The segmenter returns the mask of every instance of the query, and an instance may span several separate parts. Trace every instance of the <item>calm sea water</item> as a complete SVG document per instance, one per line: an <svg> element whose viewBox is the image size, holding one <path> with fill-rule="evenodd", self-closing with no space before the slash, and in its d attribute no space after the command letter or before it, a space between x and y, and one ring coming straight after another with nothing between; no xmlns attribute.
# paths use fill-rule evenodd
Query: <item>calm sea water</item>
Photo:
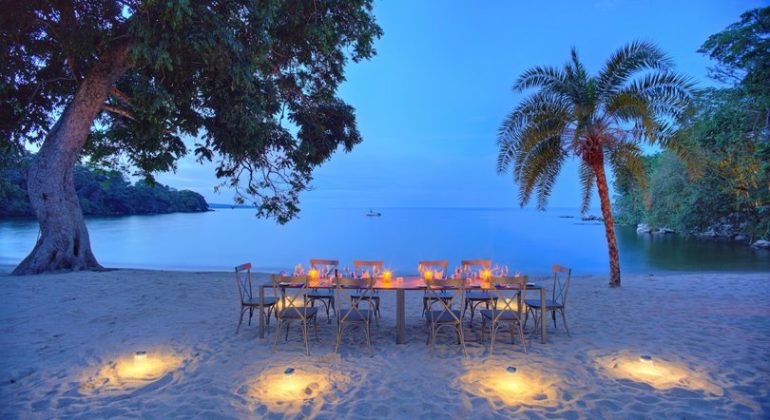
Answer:
<svg viewBox="0 0 770 420"><path fill-rule="evenodd" d="M207 213L107 218L92 218L87 221L95 254L103 266L195 270L231 270L236 264L251 261L256 269L273 271L288 270L299 262L306 263L311 257L340 259L342 265L352 265L353 259L378 259L400 274L416 273L417 261L423 259L447 259L453 267L463 259L491 259L496 263L508 265L511 271L534 274L545 273L555 263L570 266L577 274L599 274L607 272L608 262L603 224L563 216L575 216L577 210L559 209L546 212L516 209L381 209L382 217L365 217L366 209L321 209L303 210L301 218L283 226L256 218L251 209L221 209ZM620 226L617 230L622 270L627 273L651 273L673 271L770 271L770 253L732 244L691 240L670 236L637 235L633 228ZM38 233L37 222L24 220L2 220L0 224L0 264L16 264L32 249Z"/></svg>

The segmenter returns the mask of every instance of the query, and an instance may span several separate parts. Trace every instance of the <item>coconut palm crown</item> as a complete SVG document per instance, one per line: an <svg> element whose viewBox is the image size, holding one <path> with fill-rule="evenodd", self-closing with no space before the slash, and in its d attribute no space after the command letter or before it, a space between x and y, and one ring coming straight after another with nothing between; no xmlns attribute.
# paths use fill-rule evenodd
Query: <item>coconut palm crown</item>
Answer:
<svg viewBox="0 0 770 420"><path fill-rule="evenodd" d="M520 206L526 205L535 192L539 209L544 209L563 163L571 156L579 158L584 212L589 207L592 189L596 185L600 198L610 259L610 287L620 286L620 271L618 253L605 170L605 160L616 171L627 171L634 175L644 188L644 174L641 157L643 144L658 145L679 152L683 152L674 139L676 121L685 111L692 97L693 85L688 78L674 72L672 61L656 45L646 42L633 42L615 51L596 76L589 75L573 47L570 60L562 67L536 67L526 70L516 81L513 88L516 93L533 88L538 89L523 100L505 119L499 131L498 139L499 151L497 169L502 174L512 170L514 181L519 187Z"/></svg>

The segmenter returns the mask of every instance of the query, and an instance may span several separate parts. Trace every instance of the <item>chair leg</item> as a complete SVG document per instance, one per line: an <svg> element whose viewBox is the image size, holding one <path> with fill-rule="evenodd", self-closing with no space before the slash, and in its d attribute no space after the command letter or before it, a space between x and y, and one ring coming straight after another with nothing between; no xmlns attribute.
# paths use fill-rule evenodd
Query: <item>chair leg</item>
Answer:
<svg viewBox="0 0 770 420"><path fill-rule="evenodd" d="M338 321L337 336L336 344L335 349L335 353L339 353L339 348L341 340L342 335L343 323L342 323Z"/></svg>
<svg viewBox="0 0 770 420"><path fill-rule="evenodd" d="M490 351L489 349L490 354L493 354L494 350L494 346L496 338L497 323L493 320L490 329Z"/></svg>
<svg viewBox="0 0 770 420"><path fill-rule="evenodd" d="M289 330L291 325L291 321L287 321L286 326L286 331L285 342L288 342Z"/></svg>
<svg viewBox="0 0 770 420"><path fill-rule="evenodd" d="M313 318L314 333L315 335L316 342L320 342L318 334L318 327L317 316Z"/></svg>
<svg viewBox="0 0 770 420"><path fill-rule="evenodd" d="M564 327L567 333L568 337L570 337L570 334L568 326L566 319L565 311L562 309L560 311L562 318Z"/></svg>
<svg viewBox="0 0 770 420"><path fill-rule="evenodd" d="M460 341L461 346L462 346L464 357L467 358L467 351L464 338L464 334L462 328L462 322L460 322L457 327L458 329Z"/></svg>
<svg viewBox="0 0 770 420"><path fill-rule="evenodd" d="M524 322L524 326L526 326L528 322L529 314L529 313L531 310L531 308L527 307L524 311L525 318Z"/></svg>
<svg viewBox="0 0 770 420"><path fill-rule="evenodd" d="M271 347L271 351L273 352L275 351L275 347L278 343L280 339L281 331L281 329L284 323L280 319L276 328L275 338L274 339L273 344Z"/></svg>
<svg viewBox="0 0 770 420"><path fill-rule="evenodd" d="M306 348L306 353L309 357L310 353L309 348L308 329L307 320L303 320L305 321L301 322L301 326L302 330L304 343Z"/></svg>
<svg viewBox="0 0 770 420"><path fill-rule="evenodd" d="M253 315L254 308L253 307L249 307L249 315L248 326L250 326Z"/></svg>
<svg viewBox="0 0 770 420"><path fill-rule="evenodd" d="M550 311L552 316L554 327L555 330L557 328L556 323L556 312L557 311L554 310Z"/></svg>
<svg viewBox="0 0 770 420"><path fill-rule="evenodd" d="M519 334L523 348L524 348L525 354L527 353L527 347L526 340L524 336L524 333L523 328L520 322L517 322L517 323Z"/></svg>
<svg viewBox="0 0 770 420"><path fill-rule="evenodd" d="M370 326L369 322L364 322L364 328L366 341L369 349L370 355L373 355L373 351L372 347L370 331Z"/></svg>
<svg viewBox="0 0 770 420"><path fill-rule="evenodd" d="M238 324L236 330L236 334L240 333L239 332L239 329L242 323L243 318L245 311L246 310L242 307L240 311L240 316Z"/></svg>

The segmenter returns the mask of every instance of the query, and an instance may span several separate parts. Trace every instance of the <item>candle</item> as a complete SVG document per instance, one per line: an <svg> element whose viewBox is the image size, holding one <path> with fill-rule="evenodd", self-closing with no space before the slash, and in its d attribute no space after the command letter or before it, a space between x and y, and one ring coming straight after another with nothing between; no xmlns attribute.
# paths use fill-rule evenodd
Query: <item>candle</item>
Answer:
<svg viewBox="0 0 770 420"><path fill-rule="evenodd" d="M423 274L425 280L432 280L433 278L433 272L430 270L425 270Z"/></svg>
<svg viewBox="0 0 770 420"><path fill-rule="evenodd" d="M385 270L383 273L383 280L386 281L390 281L392 277L392 272L389 270Z"/></svg>

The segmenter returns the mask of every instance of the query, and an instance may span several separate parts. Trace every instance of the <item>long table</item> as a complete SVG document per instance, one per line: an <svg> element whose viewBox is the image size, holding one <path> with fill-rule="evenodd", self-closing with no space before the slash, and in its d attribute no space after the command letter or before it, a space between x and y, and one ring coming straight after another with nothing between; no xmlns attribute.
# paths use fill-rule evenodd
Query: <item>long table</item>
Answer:
<svg viewBox="0 0 770 420"><path fill-rule="evenodd" d="M424 280L418 277L406 277L402 281L377 279L373 288L374 290L385 291L396 291L396 344L406 344L405 332L406 328L405 303L405 291L423 291L427 288ZM539 291L540 297L541 308L545 309L546 295L546 288L533 284L528 284L526 290L529 291ZM326 289L334 287L333 283L327 280L321 280L308 285L308 289ZM546 343L547 332L545 316L547 311L542 310L540 315L542 319L540 323L541 331L540 330L541 343ZM265 289L274 287L272 283L259 285L259 300L260 308L264 308ZM264 338L265 324L265 314L261 309L259 312L259 323L258 330L259 338ZM482 291L482 288L466 288L467 291L477 290Z"/></svg>

